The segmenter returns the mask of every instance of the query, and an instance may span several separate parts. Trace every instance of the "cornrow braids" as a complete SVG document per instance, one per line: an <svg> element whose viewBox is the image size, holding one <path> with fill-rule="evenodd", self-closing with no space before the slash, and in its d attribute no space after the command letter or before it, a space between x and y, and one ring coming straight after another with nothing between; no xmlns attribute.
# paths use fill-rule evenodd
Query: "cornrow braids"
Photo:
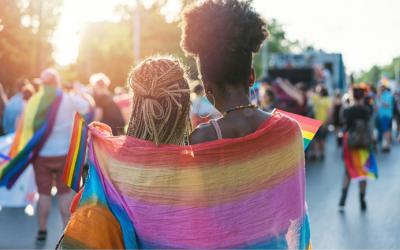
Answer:
<svg viewBox="0 0 400 250"><path fill-rule="evenodd" d="M190 92L188 82L185 76L185 71L178 60L170 57L152 57L143 61L130 72L128 78L128 83L133 91L133 97L132 112L127 133L127 135L146 140L152 141L158 144L171 144L182 145L187 144L188 135L191 131L191 125L189 116L190 106Z"/></svg>

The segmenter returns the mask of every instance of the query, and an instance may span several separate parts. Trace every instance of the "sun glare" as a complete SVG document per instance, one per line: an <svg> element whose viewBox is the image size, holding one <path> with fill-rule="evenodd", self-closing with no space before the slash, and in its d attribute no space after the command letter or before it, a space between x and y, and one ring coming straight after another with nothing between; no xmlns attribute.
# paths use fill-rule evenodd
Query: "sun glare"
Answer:
<svg viewBox="0 0 400 250"><path fill-rule="evenodd" d="M110 20L114 19L113 12L115 6L122 3L135 4L136 1L130 0L65 0L63 6L58 28L56 30L52 40L55 46L54 58L58 64L64 66L75 62L77 58L79 50L80 33L82 29L87 22ZM167 21L172 21L176 19L181 8L181 0L169 0L167 4L161 10L162 14L166 16ZM154 0L142 0L145 7L149 7L153 4Z"/></svg>

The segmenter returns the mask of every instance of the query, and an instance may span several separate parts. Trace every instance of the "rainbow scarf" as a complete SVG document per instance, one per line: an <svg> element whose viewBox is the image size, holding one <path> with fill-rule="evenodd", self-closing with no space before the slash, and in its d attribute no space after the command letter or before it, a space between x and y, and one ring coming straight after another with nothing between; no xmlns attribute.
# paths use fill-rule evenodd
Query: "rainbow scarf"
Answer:
<svg viewBox="0 0 400 250"><path fill-rule="evenodd" d="M378 168L376 160L372 149L353 149L349 148L347 143L348 135L347 132L344 137L343 150L344 161L346 169L351 179L363 180L368 178L374 180L378 178Z"/></svg>
<svg viewBox="0 0 400 250"><path fill-rule="evenodd" d="M125 136L113 137L109 127L100 123L92 123L89 128L91 137L89 148L89 175L77 210L73 215L64 233L63 245L68 247L91 248L101 245L102 249L119 247L111 243L100 245L111 234L121 232L124 248L287 248L306 249L310 248L310 238L309 225L305 202L304 143L300 128L295 121L279 113L275 113L256 132L242 138L226 139L190 146L156 145L151 142ZM115 228L108 219L102 226L97 222L111 213L119 225ZM103 211L104 215L96 216L94 211ZM108 233L100 233L109 228Z"/></svg>
<svg viewBox="0 0 400 250"><path fill-rule="evenodd" d="M51 132L54 124L58 108L61 102L62 96L62 91L54 87L44 86L38 93L33 96L28 102L16 133L10 152L10 160L6 163L0 166L0 186L5 186L10 189L22 173L38 154L40 151Z"/></svg>

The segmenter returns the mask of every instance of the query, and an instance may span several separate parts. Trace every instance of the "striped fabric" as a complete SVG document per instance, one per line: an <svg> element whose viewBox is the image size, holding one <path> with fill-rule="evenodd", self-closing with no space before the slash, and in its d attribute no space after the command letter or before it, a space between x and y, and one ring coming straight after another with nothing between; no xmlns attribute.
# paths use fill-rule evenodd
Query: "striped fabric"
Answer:
<svg viewBox="0 0 400 250"><path fill-rule="evenodd" d="M308 117L302 116L295 114L287 112L281 110L277 110L277 112L279 112L288 116L294 119L298 122L302 132L304 143L304 147L306 150L313 139L321 125L322 125L322 122L318 120L312 119Z"/></svg>
<svg viewBox="0 0 400 250"><path fill-rule="evenodd" d="M1 166L0 167L0 186L6 186L7 188L11 188L19 177L27 167L32 160L36 157L52 130L55 120L58 108L61 102L62 96L62 91L54 87L43 86L40 91L31 98L27 104L21 121L18 127L10 152L11 160Z"/></svg>
<svg viewBox="0 0 400 250"><path fill-rule="evenodd" d="M347 143L348 135L347 132L344 137L343 150L344 161L347 172L352 179L364 180L368 178L374 180L378 178L378 168L376 160L372 149L353 149L349 148Z"/></svg>
<svg viewBox="0 0 400 250"><path fill-rule="evenodd" d="M75 115L73 127L73 133L71 137L71 141L69 149L66 163L64 168L63 179L67 186L78 192L80 187L80 183L84 162L85 162L86 154L88 131L85 120L82 116L77 113Z"/></svg>
<svg viewBox="0 0 400 250"><path fill-rule="evenodd" d="M156 146L151 142L123 136L114 138L109 127L100 123L92 123L90 127L89 174L80 202L79 207L73 215L64 233L64 246L72 248L110 248L119 247L113 242L108 242L109 235L121 230L124 248L264 248L283 249L287 248L310 249L309 225L305 202L304 150L302 134L297 122L286 116L276 112L256 132L242 138L226 139L185 147L168 145ZM111 215L119 221L119 226L115 231L112 222L105 222L100 231L95 228L99 219ZM91 219L87 216L87 210L92 208ZM108 233L102 233L105 229Z"/></svg>

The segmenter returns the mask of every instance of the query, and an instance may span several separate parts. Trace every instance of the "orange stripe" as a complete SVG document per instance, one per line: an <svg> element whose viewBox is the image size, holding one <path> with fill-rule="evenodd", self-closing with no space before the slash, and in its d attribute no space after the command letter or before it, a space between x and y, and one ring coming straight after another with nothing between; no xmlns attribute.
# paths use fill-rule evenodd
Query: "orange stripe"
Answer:
<svg viewBox="0 0 400 250"><path fill-rule="evenodd" d="M77 114L75 114L74 122L73 131L71 139L72 139L71 142L69 149L69 151L64 169L63 178L64 182L69 186L72 184L70 183L68 183L68 175L69 177L71 171L73 171L73 166L71 166L73 157L75 153L77 145L76 145L79 132L78 130L79 126L80 119L83 119Z"/></svg>
<svg viewBox="0 0 400 250"><path fill-rule="evenodd" d="M78 136L76 136L77 140L77 141L74 154L73 157L71 170L68 177L68 184L69 182L72 187L73 183L73 177L74 173L76 170L77 159L78 157L80 145L82 138L81 139L82 132L82 128L84 124L83 119L80 119L79 121L79 125L77 130L78 132Z"/></svg>

